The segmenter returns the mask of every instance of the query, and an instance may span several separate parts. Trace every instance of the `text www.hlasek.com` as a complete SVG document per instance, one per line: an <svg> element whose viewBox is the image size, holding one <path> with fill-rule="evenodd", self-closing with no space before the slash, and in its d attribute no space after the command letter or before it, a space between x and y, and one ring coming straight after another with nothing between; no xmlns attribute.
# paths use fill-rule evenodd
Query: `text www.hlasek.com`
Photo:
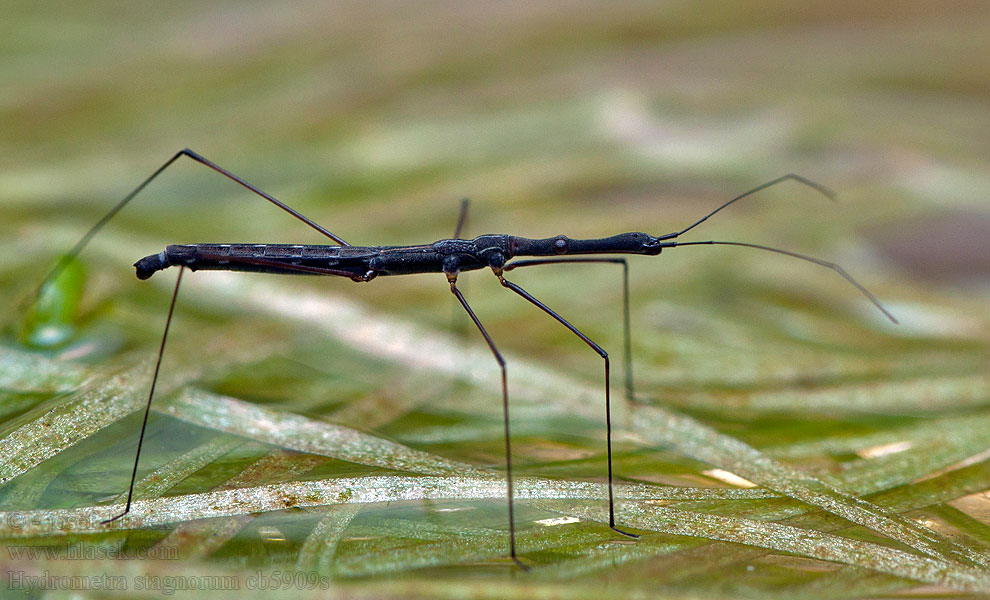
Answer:
<svg viewBox="0 0 990 600"><path fill-rule="evenodd" d="M164 545L145 548L136 548L125 550L118 546L72 545L67 547L29 546L7 546L5 549L9 559L19 561L58 560L58 561L73 560L179 560L179 554L178 547Z"/></svg>

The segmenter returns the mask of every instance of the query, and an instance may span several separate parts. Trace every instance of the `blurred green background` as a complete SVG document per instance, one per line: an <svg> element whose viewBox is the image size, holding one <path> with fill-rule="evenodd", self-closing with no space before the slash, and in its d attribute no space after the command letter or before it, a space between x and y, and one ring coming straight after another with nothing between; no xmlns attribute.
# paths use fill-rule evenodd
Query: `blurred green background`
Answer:
<svg viewBox="0 0 990 600"><path fill-rule="evenodd" d="M193 511L205 520L127 532L29 535L2 528L4 569L59 573L126 572L127 593L78 591L85 598L133 594L137 575L232 574L291 570L331 578L330 591L289 584L281 594L384 596L813 597L989 592L990 386L990 52L990 10L985 2L698 3L694 2L299 2L39 3L4 0L0 31L0 279L6 329L0 360L0 445L5 456L0 510L88 510L125 490L150 364L160 335L174 274L137 282L129 265L173 242L325 242L317 233L192 161L177 162L99 234L59 290L49 325L67 339L49 348L24 344L36 323L17 307L64 252L118 200L181 148L190 147L278 197L357 246L424 243L451 236L462 196L473 200L466 234L597 237L633 230L660 235L683 228L737 193L788 172L800 173L839 192L836 204L790 182L737 204L693 232L694 237L769 244L839 262L902 320L895 327L837 275L809 264L742 248L691 248L630 259L635 403L622 401L622 273L611 265L543 267L512 272L512 278L611 351L618 418L616 472L622 482L727 491L717 498L630 503L619 518L644 535L636 544L618 540L600 522L601 494L574 507L557 505L545 495L518 502L522 557L534 570L523 574L506 561L504 500L469 497L370 504L325 502L281 511L257 506L234 518ZM502 444L496 364L453 302L442 275L378 279L367 285L332 279L203 273L189 274L163 368L167 378L142 459L140 498L189 496L227 488L383 474L393 487L435 458L499 470ZM565 329L481 272L461 277L467 297L508 357L519 474L563 482L604 482L601 360ZM358 460L278 442L270 421L293 413L309 419L298 434L336 423L363 431L370 449ZM9 548L67 546L130 549L178 545L181 561L23 561ZM222 417L188 397L244 400L273 413ZM782 520L828 537L813 548L753 524ZM379 464L373 454L395 442L423 453L405 468ZM873 520L853 518L856 503L840 491L869 498ZM738 520L710 527L709 513ZM724 476L726 471L754 480L758 488ZM37 598L8 581L7 593ZM845 539L868 544L843 554ZM689 516L664 516L658 502Z"/></svg>

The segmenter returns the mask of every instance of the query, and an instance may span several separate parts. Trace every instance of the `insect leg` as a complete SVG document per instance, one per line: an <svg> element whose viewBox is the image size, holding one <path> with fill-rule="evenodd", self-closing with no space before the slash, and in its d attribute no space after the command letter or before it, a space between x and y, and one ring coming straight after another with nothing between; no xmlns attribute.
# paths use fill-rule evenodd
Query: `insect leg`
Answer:
<svg viewBox="0 0 990 600"><path fill-rule="evenodd" d="M513 484L511 465L511 455L509 413L507 386L506 363L494 342L456 285L457 273L448 274L451 291L468 314L484 338L492 352L501 370L502 395L503 405L505 450L509 523L510 533L510 556L515 563L525 570L529 568L519 560L516 553L515 538Z"/></svg>
<svg viewBox="0 0 990 600"><path fill-rule="evenodd" d="M166 342L174 311L183 274L185 267L180 266L174 291L172 297L158 354L155 368L145 409L142 426L140 432L127 498L126 507L122 513L102 522L109 523L122 517L130 511L140 456L149 416L151 404L160 370L162 360Z"/></svg>
<svg viewBox="0 0 990 600"><path fill-rule="evenodd" d="M461 199L458 218L452 238L453 239L459 239L467 222L469 206L469 199L465 197ZM454 310L451 316L451 330L459 336L464 337L463 321L457 318L457 308L455 305Z"/></svg>
<svg viewBox="0 0 990 600"><path fill-rule="evenodd" d="M460 239L462 231L467 221L469 205L469 198L462 198L459 213L458 219L452 239Z"/></svg>
<svg viewBox="0 0 990 600"><path fill-rule="evenodd" d="M510 271L516 267L547 265L563 263L606 263L621 264L623 268L623 321L625 381L625 393L627 402L631 405L634 398L634 391L631 349L631 337L629 291L629 277L628 264L626 258L587 258L575 257L574 258L536 259L519 260L508 264L503 267L503 271Z"/></svg>
<svg viewBox="0 0 990 600"><path fill-rule="evenodd" d="M258 195L331 239L344 246L350 245L339 237L287 205L236 175L187 148L179 151L123 198L93 226L81 238L58 262L44 278L30 301L37 299L45 285L56 278L64 269L84 248L99 231L138 194L158 176L181 157L185 156L210 168Z"/></svg>
<svg viewBox="0 0 990 600"><path fill-rule="evenodd" d="M513 291L551 316L566 327L600 355L604 359L605 367L605 396L607 444L609 513L609 527L619 533L637 539L638 535L632 534L617 528L615 524L613 483L611 422L610 399L610 364L607 352L566 320L544 304L517 285L505 279L499 274L500 283L505 287Z"/></svg>

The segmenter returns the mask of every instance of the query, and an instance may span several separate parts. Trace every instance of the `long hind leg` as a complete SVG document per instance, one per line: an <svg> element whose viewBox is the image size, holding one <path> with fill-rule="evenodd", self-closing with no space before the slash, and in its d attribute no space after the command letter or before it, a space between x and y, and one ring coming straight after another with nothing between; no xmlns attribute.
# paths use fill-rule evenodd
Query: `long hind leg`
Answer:
<svg viewBox="0 0 990 600"><path fill-rule="evenodd" d="M625 373L625 393L627 404L627 408L631 406L634 400L634 383L632 361L630 315L629 286L629 274L628 263L625 258L604 258L567 257L563 258L533 259L516 260L504 266L502 271L507 272L520 267L562 264L595 263L621 264L623 268L623 358Z"/></svg>
<svg viewBox="0 0 990 600"><path fill-rule="evenodd" d="M515 563L525 570L529 568L519 560L516 552L515 533L513 482L512 471L509 410L507 387L507 380L506 363L494 342L456 285L457 273L447 273L451 291L472 320L484 338L501 370L502 399L503 403L505 454L509 524L510 534L510 556Z"/></svg>
<svg viewBox="0 0 990 600"><path fill-rule="evenodd" d="M155 367L146 404L132 471L125 508L123 512L102 522L107 523L117 520L127 514L131 508L139 461L149 418L151 404L154 396L155 389L159 374L166 343L185 267L180 266L173 294L171 300L164 330L159 348Z"/></svg>
<svg viewBox="0 0 990 600"><path fill-rule="evenodd" d="M68 252L61 257L40 283L34 294L28 299L28 303L36 301L47 283L54 280L65 268L85 247L99 231L157 177L181 157L185 156L217 172L273 204L327 237L344 246L350 245L341 238L277 199L224 168L187 148L179 151L143 181L122 199L92 226Z"/></svg>
<svg viewBox="0 0 990 600"><path fill-rule="evenodd" d="M344 240L287 205L238 176L189 149L183 149L175 154L122 199L88 230L74 246L62 257L41 282L30 301L36 301L47 283L54 280L64 269L85 247L101 229L155 179L183 155L217 172L245 188L340 244L348 245ZM159 374L165 346L175 307L184 269L180 268L170 306L146 405L131 477L126 506L123 512L108 521L113 521L127 514L131 507L138 466L148 421L150 408Z"/></svg>
<svg viewBox="0 0 990 600"><path fill-rule="evenodd" d="M621 534L634 538L639 536L622 530L616 527L615 520L613 482L612 439L610 396L610 363L608 353L574 326L540 301L531 295L519 286L505 279L502 275L498 274L499 281L505 287L513 291L551 316L567 328L601 356L604 360L605 376L605 399L607 446L609 521L610 528Z"/></svg>

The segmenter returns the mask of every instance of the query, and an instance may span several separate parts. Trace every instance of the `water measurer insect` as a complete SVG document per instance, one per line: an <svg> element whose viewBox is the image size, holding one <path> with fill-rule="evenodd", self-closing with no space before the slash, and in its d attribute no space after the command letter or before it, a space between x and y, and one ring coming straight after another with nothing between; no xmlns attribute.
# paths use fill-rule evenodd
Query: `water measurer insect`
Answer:
<svg viewBox="0 0 990 600"><path fill-rule="evenodd" d="M355 246L227 170L186 148L174 155L101 218L47 275L45 282L53 280L91 240L93 236L154 179L183 155L233 180L334 241L329 245L222 243L171 245L158 253L140 258L134 265L139 279L146 279L174 266L178 272L150 386L124 511L107 522L119 519L130 511L148 416L184 271L219 270L280 274L322 275L344 277L356 282L368 282L383 276L421 274L443 274L451 291L488 346L501 372L501 394L503 413L510 558L522 566L516 554L514 506L507 364L495 342L456 284L461 272L490 269L500 285L529 302L563 325L603 359L609 519L609 526L618 533L635 539L635 534L622 530L616 522L613 492L610 355L574 325L507 277L507 273L517 268L568 263L618 263L624 266L626 396L632 397L632 377L629 359L628 269L625 258L614 255L659 255L664 250L681 246L724 245L753 248L797 258L833 270L854 286L892 321L897 322L874 295L834 263L782 249L737 241L678 241L680 237L736 201L787 180L798 182L832 198L830 190L801 176L789 174L763 184L729 200L694 223L677 231L656 236L640 232L629 232L596 239L575 239L562 235L539 239L503 234L486 234L463 240L460 235L468 204L463 203L454 237L426 244L405 246Z"/></svg>

